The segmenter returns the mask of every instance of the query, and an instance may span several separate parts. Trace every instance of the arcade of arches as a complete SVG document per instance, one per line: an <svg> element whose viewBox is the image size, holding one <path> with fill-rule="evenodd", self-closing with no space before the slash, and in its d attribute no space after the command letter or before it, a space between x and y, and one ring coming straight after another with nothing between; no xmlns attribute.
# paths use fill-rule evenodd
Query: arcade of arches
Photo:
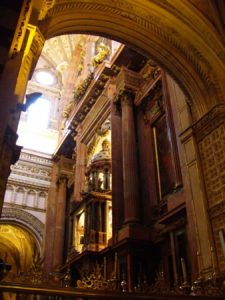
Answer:
<svg viewBox="0 0 225 300"><path fill-rule="evenodd" d="M25 0L8 3L3 1L0 6L5 15L0 21L1 36L0 59L0 206L3 214L0 229L0 255L16 268L15 274L20 274L20 267L28 270L34 263L41 264L45 277L57 271L61 281L73 287L86 288L91 274L101 272L101 281L109 288L107 279L117 282L126 281L126 290L147 292L146 286L153 286L160 281L159 273L168 288L190 284L198 279L225 282L225 95L224 91L225 75L225 5L223 0L187 1L135 0L114 1L100 0ZM39 149L39 155L16 145L19 119L31 126L31 118L36 120L36 129L46 126L42 118L50 110L50 120L47 126L50 141L45 148L48 154L42 156L41 151L45 152L42 142L36 139ZM23 103L26 95L39 91L48 100L39 111L40 118L25 111ZM25 214L30 226L35 222L37 236L16 222L11 222L5 215L7 209L19 211L23 205L27 210ZM37 217L27 217L31 206L36 209ZM25 169L28 175L28 183L18 177ZM120 285L112 284L111 289L121 289ZM2 209L4 196L6 200L12 198ZM25 148L32 147L29 138Z"/></svg>

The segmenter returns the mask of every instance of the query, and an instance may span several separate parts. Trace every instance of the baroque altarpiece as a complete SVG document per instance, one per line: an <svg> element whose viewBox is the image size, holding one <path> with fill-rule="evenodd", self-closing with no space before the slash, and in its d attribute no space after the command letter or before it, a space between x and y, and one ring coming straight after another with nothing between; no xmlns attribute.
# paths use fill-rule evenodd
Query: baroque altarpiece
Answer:
<svg viewBox="0 0 225 300"><path fill-rule="evenodd" d="M52 181L49 194L47 214L45 256L45 269L47 273L57 270L62 276L69 274L71 286L88 287L91 274L101 273L103 281L126 282L128 290L143 289L144 284L153 284L159 274L163 274L168 286L173 287L190 280L197 271L192 255L198 249L191 243L193 233L188 225L188 214L186 204L188 200L188 185L184 165L184 159L177 143L179 128L178 120L173 117L176 110L175 101L170 94L171 87L179 92L180 101L191 116L185 97L176 83L153 61L122 45L117 50L111 60L107 61L110 51L110 42L104 44L99 38L95 47L96 54L92 60L92 68L88 70L86 77L75 89L73 101L64 108L61 143L55 153ZM48 244L51 239L55 249L53 258Z"/></svg>

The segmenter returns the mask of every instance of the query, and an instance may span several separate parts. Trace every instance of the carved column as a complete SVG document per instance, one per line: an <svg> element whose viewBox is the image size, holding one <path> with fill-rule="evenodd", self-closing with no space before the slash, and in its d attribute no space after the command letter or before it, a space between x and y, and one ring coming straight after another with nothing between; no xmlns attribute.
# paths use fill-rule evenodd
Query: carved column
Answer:
<svg viewBox="0 0 225 300"><path fill-rule="evenodd" d="M122 141L122 123L121 112L119 106L115 103L116 91L116 87L115 80L111 80L111 81L108 87L108 96L111 102L111 144L112 166L112 188L111 186L112 192L112 228L113 240L116 241L117 239L117 234L118 230L122 227L124 216L123 191L123 179L122 181L123 176Z"/></svg>
<svg viewBox="0 0 225 300"><path fill-rule="evenodd" d="M120 98L121 99L122 115L122 138L123 160L123 174L124 196L124 224L139 222L140 220L140 206L138 194L139 194L138 169L137 152L137 148L136 137L134 116L133 107L133 102L134 96L132 93L125 91Z"/></svg>
<svg viewBox="0 0 225 300"><path fill-rule="evenodd" d="M58 189L57 202L56 211L55 232L54 244L53 248L54 250L53 267L57 267L61 265L63 262L63 257L64 241L65 221L66 201L67 180L68 179L64 176L63 176L59 178L58 183Z"/></svg>
<svg viewBox="0 0 225 300"><path fill-rule="evenodd" d="M136 136L135 122L134 115L134 108L133 104L136 91L139 89L142 79L140 75L123 67L118 75L116 79L116 94L115 103L120 104L121 108L122 120L121 119L122 139L123 167L123 180L124 214L124 224L128 224L137 223L140 221L140 200L138 196L139 192L138 173L137 147Z"/></svg>

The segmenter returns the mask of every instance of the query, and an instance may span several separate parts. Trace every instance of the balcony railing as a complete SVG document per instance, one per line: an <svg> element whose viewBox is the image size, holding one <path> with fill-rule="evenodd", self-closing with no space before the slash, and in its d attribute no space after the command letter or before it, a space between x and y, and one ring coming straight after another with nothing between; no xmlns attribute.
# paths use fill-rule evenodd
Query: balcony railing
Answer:
<svg viewBox="0 0 225 300"><path fill-rule="evenodd" d="M43 286L38 286L19 284L8 283L0 282L0 290L2 299L16 299L15 295L20 295L19 299L26 299L26 298L25 295L33 295L27 299L38 299L37 296L46 296L39 299L58 300L62 300L71 299L77 300L102 299L106 300L111 299L122 299L126 300L133 299L139 300L143 299L156 300L205 300L221 300L225 297L213 296L195 296L173 295L164 296L156 295L148 295L143 293L125 292L106 291L102 291L90 289L68 288L53 287Z"/></svg>

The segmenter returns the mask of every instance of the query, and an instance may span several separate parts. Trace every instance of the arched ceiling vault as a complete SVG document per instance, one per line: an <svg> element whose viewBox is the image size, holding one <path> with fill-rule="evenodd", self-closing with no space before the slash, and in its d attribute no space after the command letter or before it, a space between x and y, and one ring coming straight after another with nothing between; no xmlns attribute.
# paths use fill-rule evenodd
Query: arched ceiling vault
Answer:
<svg viewBox="0 0 225 300"><path fill-rule="evenodd" d="M7 224L0 224L0 256L3 260L12 265L12 270L10 271L14 274L18 274L21 272L27 271L31 268L33 261L33 257L37 250L35 241L33 237L25 230L18 226Z"/></svg>
<svg viewBox="0 0 225 300"><path fill-rule="evenodd" d="M54 7L50 9L45 19L40 22L40 28L46 39L62 34L77 33L84 33L102 35L125 43L152 57L155 61L175 78L194 102L195 108L198 118L215 105L219 103L225 102L225 97L223 92L223 88L225 80L225 51L217 33L212 25L189 1L183 1L177 0L169 1L117 0L106 1L102 0L74 1L56 0Z"/></svg>

